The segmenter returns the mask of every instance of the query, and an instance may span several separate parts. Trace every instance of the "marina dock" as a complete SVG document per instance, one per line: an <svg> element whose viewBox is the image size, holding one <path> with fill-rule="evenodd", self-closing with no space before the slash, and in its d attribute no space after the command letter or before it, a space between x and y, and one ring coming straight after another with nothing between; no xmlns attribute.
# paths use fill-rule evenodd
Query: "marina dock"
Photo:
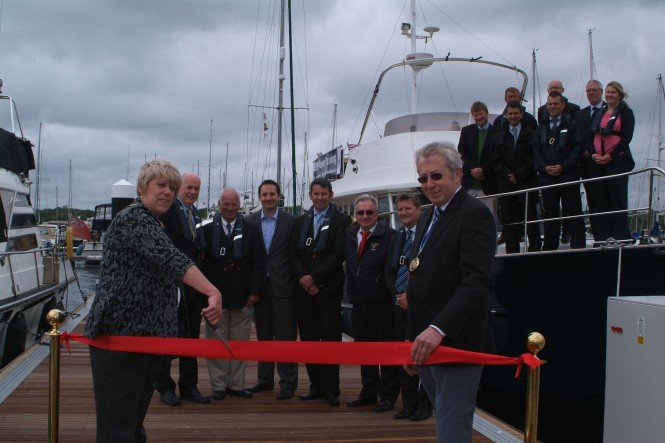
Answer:
<svg viewBox="0 0 665 443"><path fill-rule="evenodd" d="M145 421L148 441L175 442L373 442L430 442L435 440L435 418L419 422L395 419L393 411L381 414L374 412L372 405L351 410L344 405L346 401L356 397L361 388L359 366L342 365L340 370L341 386L341 407L331 407L321 400L301 401L296 398L280 401L275 399L276 390L257 393L250 400L228 396L225 400L202 404L185 401L179 406L171 407L161 403L156 391ZM61 442L90 442L95 440L95 413L91 373L87 346L72 341L70 355L63 346L61 357L59 436ZM48 361L46 357L4 400L0 405L0 433L2 442L27 442L48 441ZM498 442L522 442L524 437L518 432L479 410L474 421L473 443ZM199 360L199 388L205 396L211 392L204 358ZM251 387L256 381L257 362L247 362L246 385ZM305 367L302 363L299 367L299 385L297 393L307 392L308 382ZM85 319L82 311L81 321L72 331L79 334L83 331ZM36 345L30 352L43 352L49 347ZM0 384L8 383L7 374L0 372ZM177 381L177 364L173 364L172 373ZM401 407L401 400L397 399L396 410ZM14 364L19 367L25 362L19 361Z"/></svg>

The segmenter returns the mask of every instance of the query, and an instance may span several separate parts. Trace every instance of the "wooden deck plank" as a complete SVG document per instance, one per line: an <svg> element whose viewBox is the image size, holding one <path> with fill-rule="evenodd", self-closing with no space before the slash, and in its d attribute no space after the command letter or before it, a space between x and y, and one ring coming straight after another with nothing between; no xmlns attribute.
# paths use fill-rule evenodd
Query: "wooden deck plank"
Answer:
<svg viewBox="0 0 665 443"><path fill-rule="evenodd" d="M345 406L345 401L355 397L360 390L360 375L358 366L343 365L340 372L341 384L341 407L330 407L321 400L301 401L295 398L280 402L274 398L277 391L266 391L255 394L253 399L228 397L223 401L212 401L209 405L184 402L178 407L169 407L159 402L159 395L155 393L145 421L148 441L209 442L426 442L435 441L435 418L416 423L406 420L395 420L393 411L382 414L374 413L372 405L351 410ZM61 356L60 405L60 442L90 442L95 440L95 416L91 374L87 346L73 342L71 355L64 348ZM32 442L48 440L48 361L44 361L0 406L0 439L4 442ZM211 393L205 359L199 359L199 389L205 394ZM257 362L248 362L246 373L247 386L253 385L256 379ZM308 381L304 365L299 365L299 394L307 391ZM473 443L490 442L488 438L474 431ZM81 333L84 322L75 329ZM177 364L172 370L177 378Z"/></svg>

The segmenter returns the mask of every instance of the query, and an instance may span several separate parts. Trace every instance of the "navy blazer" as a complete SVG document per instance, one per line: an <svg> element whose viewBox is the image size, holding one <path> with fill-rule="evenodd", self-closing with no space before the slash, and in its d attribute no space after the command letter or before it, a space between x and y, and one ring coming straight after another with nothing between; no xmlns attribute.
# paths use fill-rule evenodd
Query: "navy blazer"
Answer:
<svg viewBox="0 0 665 443"><path fill-rule="evenodd" d="M212 222L203 227L203 232L205 236L205 255L207 263L206 276L222 293L223 308L240 309L244 307L250 294L260 295L265 275L265 271L262 250L263 239L259 237L258 229L253 224L244 222L239 230L237 220L242 217L239 213L234 228L234 236L242 235L241 257L234 257L233 243L227 237L223 230L220 214L217 214ZM215 230L221 230L220 241L220 246L225 248L226 253L223 257L213 252L214 244L213 238Z"/></svg>
<svg viewBox="0 0 665 443"><path fill-rule="evenodd" d="M422 251L418 253L419 245L432 217L433 209L429 208L421 216L417 225L412 255L419 257L419 266L410 272L407 293L409 307L408 318L407 338L412 341L430 325L435 325L445 333L442 345L478 352L495 353L495 346L491 329L489 308L491 269L496 247L496 228L492 214L485 204L459 189L449 203Z"/></svg>
<svg viewBox="0 0 665 443"><path fill-rule="evenodd" d="M539 175L539 179L542 184L550 184L578 180L580 176L579 169L579 162L581 150L576 133L576 123L565 114L562 114L558 125L553 132L548 121L542 123L536 131L533 155L534 159L534 166ZM562 173L557 176L551 176L545 172L545 167L558 164L562 166Z"/></svg>

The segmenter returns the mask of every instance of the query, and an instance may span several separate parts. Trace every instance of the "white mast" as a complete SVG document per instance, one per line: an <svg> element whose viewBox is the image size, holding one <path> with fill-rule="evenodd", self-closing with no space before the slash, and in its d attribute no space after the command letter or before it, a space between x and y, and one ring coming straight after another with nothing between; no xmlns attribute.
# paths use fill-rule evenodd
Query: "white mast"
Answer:
<svg viewBox="0 0 665 443"><path fill-rule="evenodd" d="M592 37L592 32L596 29L594 28L588 30L589 49L590 59L589 65L590 73L589 80L593 80L595 78L594 75L594 67L595 65L593 52Z"/></svg>
<svg viewBox="0 0 665 443"><path fill-rule="evenodd" d="M416 9L415 0L411 0L410 15L411 13L411 23L402 23L401 28L402 35L404 35L410 39L411 45L411 54L407 54L406 61L421 59L432 58L432 54L420 53L416 53L416 43L417 39L425 39L432 38L434 33L439 31L439 27L428 27L424 28L424 31L429 33L429 36L418 36L416 30ZM417 76L420 70L429 66L433 63L424 61L423 62L411 64L413 77L412 81L411 102L411 114L415 114L417 110Z"/></svg>
<svg viewBox="0 0 665 443"><path fill-rule="evenodd" d="M281 0L280 13L280 27L279 66L278 113L278 123L277 146L277 165L276 163L277 174L276 181L281 186L281 166L282 148L283 102L283 93L285 76L284 73L285 48L284 44L285 22L285 0Z"/></svg>

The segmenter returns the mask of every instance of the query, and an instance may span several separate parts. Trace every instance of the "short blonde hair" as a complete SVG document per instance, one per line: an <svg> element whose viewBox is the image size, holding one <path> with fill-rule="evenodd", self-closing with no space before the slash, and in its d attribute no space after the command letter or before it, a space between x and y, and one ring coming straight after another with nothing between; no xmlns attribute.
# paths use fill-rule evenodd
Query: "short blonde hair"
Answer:
<svg viewBox="0 0 665 443"><path fill-rule="evenodd" d="M149 182L158 178L165 178L169 183L169 185L175 189L175 194L178 194L182 181L181 175L176 166L172 163L166 160L156 159L143 164L140 170L137 180L137 192L140 197L147 189Z"/></svg>

